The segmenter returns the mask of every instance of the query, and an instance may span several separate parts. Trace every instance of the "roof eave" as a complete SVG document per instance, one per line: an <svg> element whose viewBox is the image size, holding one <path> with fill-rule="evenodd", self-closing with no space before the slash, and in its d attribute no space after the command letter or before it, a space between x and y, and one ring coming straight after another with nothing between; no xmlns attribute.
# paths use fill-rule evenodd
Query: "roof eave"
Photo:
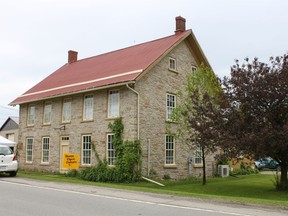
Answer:
<svg viewBox="0 0 288 216"><path fill-rule="evenodd" d="M183 41L188 37L191 35L192 31L191 29L186 31L189 32L189 33L181 38L170 47L164 52L151 64L145 69L144 69L142 73L140 73L136 79L137 80L141 79L141 77L143 77L146 73L163 59L168 53Z"/></svg>
<svg viewBox="0 0 288 216"><path fill-rule="evenodd" d="M8 105L13 106L29 103L32 103L40 101L47 100L60 97L64 97L73 95L78 94L94 91L104 89L116 87L123 86L129 84L133 84L137 81L132 80L130 81L129 81L118 83L113 84L109 85L102 86L86 89L85 89L78 91L66 93L55 95L50 96L46 97L38 98L32 100L28 100L19 102L12 102Z"/></svg>
<svg viewBox="0 0 288 216"><path fill-rule="evenodd" d="M196 55L198 58L200 62L200 64L203 63L207 66L212 69L212 68L202 49L193 32L191 30L191 33L187 38L192 48L196 49Z"/></svg>

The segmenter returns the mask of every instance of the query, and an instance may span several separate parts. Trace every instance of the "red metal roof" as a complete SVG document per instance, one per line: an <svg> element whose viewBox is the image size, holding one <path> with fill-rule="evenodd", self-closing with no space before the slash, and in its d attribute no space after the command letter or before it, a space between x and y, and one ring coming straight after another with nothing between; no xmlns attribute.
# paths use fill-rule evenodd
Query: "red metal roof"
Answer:
<svg viewBox="0 0 288 216"><path fill-rule="evenodd" d="M189 36L192 32L191 30L187 30L167 37L141 44L118 50L104 54L76 61L72 64L67 63L36 85L9 104L12 105L20 104L58 96L71 94L95 88L103 87L116 84L126 83L130 81L135 81L140 74L144 72L147 68L160 58L166 52L176 44Z"/></svg>

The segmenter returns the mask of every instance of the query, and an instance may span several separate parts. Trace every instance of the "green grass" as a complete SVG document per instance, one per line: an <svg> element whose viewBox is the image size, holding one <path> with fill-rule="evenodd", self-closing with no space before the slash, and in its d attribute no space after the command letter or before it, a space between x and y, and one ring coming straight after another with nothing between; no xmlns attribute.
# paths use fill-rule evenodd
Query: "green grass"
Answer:
<svg viewBox="0 0 288 216"><path fill-rule="evenodd" d="M74 177L67 177L60 175L35 172L26 172L20 171L17 176L41 180L63 182L91 185L115 188L133 190L157 193L201 198L244 203L265 205L280 206L288 208L288 192L277 192L273 184L274 176L272 175L249 175L236 178L237 177L217 178L208 178L207 185L203 186L202 185L201 179L193 179L177 181L158 181L165 185L165 188L148 182L139 182L131 184L123 184L101 183L85 181Z"/></svg>

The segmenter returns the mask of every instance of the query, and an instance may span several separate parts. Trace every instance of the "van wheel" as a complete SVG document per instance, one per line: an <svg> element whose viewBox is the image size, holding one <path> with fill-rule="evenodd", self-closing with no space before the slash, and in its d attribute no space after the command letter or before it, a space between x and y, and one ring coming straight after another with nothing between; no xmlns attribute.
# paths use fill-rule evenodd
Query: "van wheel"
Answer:
<svg viewBox="0 0 288 216"><path fill-rule="evenodd" d="M10 177L15 177L17 173L17 171L13 171L9 172Z"/></svg>

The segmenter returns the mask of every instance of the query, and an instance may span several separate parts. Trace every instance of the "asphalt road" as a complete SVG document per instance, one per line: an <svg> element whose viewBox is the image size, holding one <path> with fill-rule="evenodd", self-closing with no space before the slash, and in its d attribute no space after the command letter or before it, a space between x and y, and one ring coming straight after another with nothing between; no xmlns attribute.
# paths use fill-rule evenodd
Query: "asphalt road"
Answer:
<svg viewBox="0 0 288 216"><path fill-rule="evenodd" d="M121 190L90 186L30 180L19 178L0 177L0 189L1 193L0 204L0 215L6 216L52 216L89 216L109 216L133 216L137 215L144 216L171 216L189 216L230 216L281 216L288 215L288 211L270 208L234 204L230 204L190 198L176 197L172 196Z"/></svg>

